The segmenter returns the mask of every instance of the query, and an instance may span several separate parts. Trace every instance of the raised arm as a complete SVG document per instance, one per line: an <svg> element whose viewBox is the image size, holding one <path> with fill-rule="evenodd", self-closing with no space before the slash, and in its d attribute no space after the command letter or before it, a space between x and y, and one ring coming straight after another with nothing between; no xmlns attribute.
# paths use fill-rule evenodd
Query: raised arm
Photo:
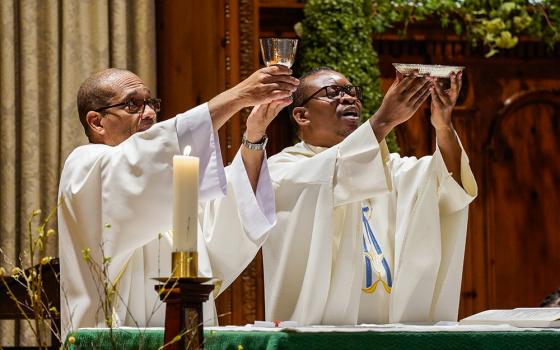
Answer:
<svg viewBox="0 0 560 350"><path fill-rule="evenodd" d="M462 74L460 71L458 74L452 73L450 77L451 85L449 91L444 91L442 87L442 83L435 78L431 95L432 96L431 111L431 122L436 132L436 140L443 159L448 170L456 182L462 186L461 171L461 156L462 150L453 127L452 120L452 111L456 103L462 83Z"/></svg>
<svg viewBox="0 0 560 350"><path fill-rule="evenodd" d="M394 127L410 119L424 101L431 95L432 99L431 108L431 122L436 132L436 140L446 166L456 182L461 186L461 154L462 150L452 124L451 114L456 102L461 86L461 74L451 74L451 88L447 91L443 90L441 81L434 78L420 76L413 74L406 76L397 73L397 77L385 96L379 109L369 121L378 141L382 140Z"/></svg>
<svg viewBox="0 0 560 350"><path fill-rule="evenodd" d="M266 135L266 130L271 121L276 117L280 110L291 103L292 99L289 97L280 100L276 100L268 104L255 106L248 117L246 124L247 128L245 138L251 143L259 143ZM265 151L263 150L256 150L250 149L242 145L241 148L241 154L248 177L254 192L256 192L258 182Z"/></svg>

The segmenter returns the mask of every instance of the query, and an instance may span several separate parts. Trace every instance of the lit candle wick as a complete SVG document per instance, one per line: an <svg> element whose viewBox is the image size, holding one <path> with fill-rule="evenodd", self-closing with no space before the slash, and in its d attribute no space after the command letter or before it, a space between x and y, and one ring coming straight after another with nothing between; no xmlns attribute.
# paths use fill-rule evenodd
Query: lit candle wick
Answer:
<svg viewBox="0 0 560 350"><path fill-rule="evenodd" d="M189 156L191 151L191 147L192 146L188 145L184 148L183 155L185 156Z"/></svg>

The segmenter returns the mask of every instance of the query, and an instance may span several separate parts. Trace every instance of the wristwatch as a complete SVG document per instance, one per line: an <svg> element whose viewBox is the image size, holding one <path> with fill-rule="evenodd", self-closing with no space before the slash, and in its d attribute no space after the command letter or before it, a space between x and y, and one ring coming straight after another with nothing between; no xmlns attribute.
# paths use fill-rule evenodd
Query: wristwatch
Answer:
<svg viewBox="0 0 560 350"><path fill-rule="evenodd" d="M251 150L265 150L267 142L268 142L268 138L265 133L265 135L258 142L254 143L248 141L246 137L246 133L244 133L242 139L242 144L247 148Z"/></svg>

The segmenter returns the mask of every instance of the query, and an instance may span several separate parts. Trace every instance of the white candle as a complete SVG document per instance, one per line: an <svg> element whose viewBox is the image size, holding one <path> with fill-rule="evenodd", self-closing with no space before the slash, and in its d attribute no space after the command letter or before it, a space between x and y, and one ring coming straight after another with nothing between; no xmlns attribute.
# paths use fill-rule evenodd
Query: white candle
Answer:
<svg viewBox="0 0 560 350"><path fill-rule="evenodd" d="M190 146L186 146L184 155L175 155L173 158L173 251L193 252L196 251L197 244L198 208L199 168L199 157L189 156L190 152Z"/></svg>

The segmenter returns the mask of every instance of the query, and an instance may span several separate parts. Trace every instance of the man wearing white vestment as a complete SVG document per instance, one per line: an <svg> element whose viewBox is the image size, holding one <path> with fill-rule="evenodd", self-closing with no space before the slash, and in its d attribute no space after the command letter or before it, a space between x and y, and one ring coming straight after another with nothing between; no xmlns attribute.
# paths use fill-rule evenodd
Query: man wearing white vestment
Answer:
<svg viewBox="0 0 560 350"><path fill-rule="evenodd" d="M461 74L451 76L451 89L444 91L439 80L414 74L407 76L399 75L388 91L378 111L361 126L362 88L352 85L342 74L323 66L303 76L295 94L291 116L297 127L301 142L271 157L268 161L276 197L277 224L270 233L263 247L266 319L271 320L295 320L302 324L337 324L455 321L457 317L469 202L477 195L477 187L464 151L453 128L451 113L460 90ZM411 118L428 96L431 96L431 123L435 130L437 144L434 154L417 159L388 152L384 138L396 126Z"/></svg>
<svg viewBox="0 0 560 350"><path fill-rule="evenodd" d="M75 149L66 160L60 181L59 196L61 203L58 214L62 299L62 315L63 333L73 328L106 326L106 318L115 326L163 326L164 313L151 277L170 276L171 238L168 232L172 225L172 159L188 145L200 161L199 227L198 232L199 275L220 278L224 290L250 262L275 222L273 191L265 159L266 128L279 110L291 102L291 95L298 83L287 67L275 66L259 70L233 88L215 97L208 102L166 121L155 124L161 101L151 97L150 91L136 75L126 70L108 69L94 74L83 83L78 93L79 116L90 143ZM247 106L255 106L248 119L243 145L228 170L223 168L217 131L236 112ZM89 249L90 259L100 265L105 257L110 257L106 278L93 277L83 257L84 249ZM99 288L103 282L115 283L116 289L112 310L103 309L104 292ZM213 319L213 299L205 304L205 317Z"/></svg>

